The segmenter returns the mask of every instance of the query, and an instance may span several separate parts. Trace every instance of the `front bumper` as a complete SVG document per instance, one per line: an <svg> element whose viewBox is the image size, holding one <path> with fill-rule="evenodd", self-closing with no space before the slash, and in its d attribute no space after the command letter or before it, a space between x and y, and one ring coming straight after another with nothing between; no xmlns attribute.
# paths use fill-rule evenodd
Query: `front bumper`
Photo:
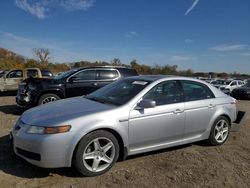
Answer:
<svg viewBox="0 0 250 188"><path fill-rule="evenodd" d="M71 165L71 161L70 144L73 137L71 132L49 135L44 135L30 134L26 133L25 127L18 130L13 129L10 134L10 137L12 141L12 146L15 153L17 155L34 165L45 168L49 168L70 167Z"/></svg>
<svg viewBox="0 0 250 188"><path fill-rule="evenodd" d="M238 132L240 129L241 124L245 116L245 113L247 112L239 111L238 111L237 115L237 119L231 124L231 128L230 131L233 132Z"/></svg>
<svg viewBox="0 0 250 188"><path fill-rule="evenodd" d="M28 94L22 94L18 92L16 98L16 104L21 107L33 107L35 103L34 98L35 97L31 94L27 95Z"/></svg>

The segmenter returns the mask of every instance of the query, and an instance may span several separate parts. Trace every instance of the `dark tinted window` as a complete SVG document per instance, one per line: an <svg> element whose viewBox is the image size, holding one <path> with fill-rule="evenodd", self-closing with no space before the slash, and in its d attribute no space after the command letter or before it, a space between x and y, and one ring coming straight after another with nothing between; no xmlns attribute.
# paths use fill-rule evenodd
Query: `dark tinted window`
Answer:
<svg viewBox="0 0 250 188"><path fill-rule="evenodd" d="M210 89L205 85L201 83L190 81L182 81L183 90L184 90L185 101L192 101L205 99L214 98L214 96Z"/></svg>
<svg viewBox="0 0 250 188"><path fill-rule="evenodd" d="M100 80L108 80L118 78L119 75L117 71L115 70L98 70L96 71L97 73L97 79Z"/></svg>
<svg viewBox="0 0 250 188"><path fill-rule="evenodd" d="M237 85L236 81L233 81L230 85L230 86L234 86Z"/></svg>
<svg viewBox="0 0 250 188"><path fill-rule="evenodd" d="M75 78L76 76L76 80L95 80L96 78L96 71L94 70L84 70L74 75Z"/></svg>
<svg viewBox="0 0 250 188"><path fill-rule="evenodd" d="M131 79L124 79L119 81L109 84L86 96L86 98L88 98L92 100L103 101L101 102L113 104L118 106L126 103L129 101L147 86L151 82L147 81Z"/></svg>
<svg viewBox="0 0 250 188"><path fill-rule="evenodd" d="M23 77L23 73L22 70L13 70L15 71L11 71L7 76L9 78L19 78Z"/></svg>
<svg viewBox="0 0 250 188"><path fill-rule="evenodd" d="M38 77L38 71L36 70L27 70L27 77Z"/></svg>
<svg viewBox="0 0 250 188"><path fill-rule="evenodd" d="M182 90L178 82L179 81L168 81L159 84L150 90L144 97L144 99L150 99L156 101L156 104L157 106L181 102L182 100Z"/></svg>
<svg viewBox="0 0 250 188"><path fill-rule="evenodd" d="M42 76L45 77L52 77L53 75L51 71L47 70L41 70Z"/></svg>
<svg viewBox="0 0 250 188"><path fill-rule="evenodd" d="M120 68L118 69L122 77L137 76L138 74L135 69Z"/></svg>

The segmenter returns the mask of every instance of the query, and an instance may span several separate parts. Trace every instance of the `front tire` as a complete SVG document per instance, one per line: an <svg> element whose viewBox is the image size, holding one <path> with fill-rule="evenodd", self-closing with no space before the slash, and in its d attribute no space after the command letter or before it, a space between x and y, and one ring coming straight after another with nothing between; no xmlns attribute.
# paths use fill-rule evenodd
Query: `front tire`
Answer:
<svg viewBox="0 0 250 188"><path fill-rule="evenodd" d="M215 121L213 126L211 130L210 136L208 140L209 144L214 145L212 146L220 145L224 144L227 139L229 136L230 127L230 123L229 123L228 119L222 116L219 116Z"/></svg>
<svg viewBox="0 0 250 188"><path fill-rule="evenodd" d="M91 133L82 138L76 149L75 155L74 157L73 164L79 172L85 176L91 177L93 176L97 176L103 174L109 170L114 164L117 160L119 156L119 144L115 136L111 133L103 130L99 130Z"/></svg>
<svg viewBox="0 0 250 188"><path fill-rule="evenodd" d="M48 103L62 99L57 95L52 93L46 93L48 94L43 94L40 98L38 102L38 105L40 105Z"/></svg>

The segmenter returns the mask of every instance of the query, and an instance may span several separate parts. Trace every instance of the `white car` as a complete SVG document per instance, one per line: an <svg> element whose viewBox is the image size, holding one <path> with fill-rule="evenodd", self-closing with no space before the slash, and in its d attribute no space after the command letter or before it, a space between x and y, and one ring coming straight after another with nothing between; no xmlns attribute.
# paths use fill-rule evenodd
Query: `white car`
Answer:
<svg viewBox="0 0 250 188"><path fill-rule="evenodd" d="M219 88L221 90L225 93L229 94L230 93L235 89L240 87L244 85L244 82L240 80L228 80L224 82Z"/></svg>

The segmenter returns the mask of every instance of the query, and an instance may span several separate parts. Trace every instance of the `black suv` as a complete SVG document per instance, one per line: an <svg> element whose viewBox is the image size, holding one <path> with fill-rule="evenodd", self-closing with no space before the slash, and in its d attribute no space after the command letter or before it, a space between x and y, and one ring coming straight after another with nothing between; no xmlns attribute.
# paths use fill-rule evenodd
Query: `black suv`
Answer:
<svg viewBox="0 0 250 188"><path fill-rule="evenodd" d="M104 66L106 67L89 67L73 69L52 78L30 78L25 80L19 85L18 92L16 98L16 102L19 106L26 107L31 107L43 104L57 100L65 98L72 97L89 94L90 93L112 82L124 77L135 76L139 74L133 69L122 67Z"/></svg>

